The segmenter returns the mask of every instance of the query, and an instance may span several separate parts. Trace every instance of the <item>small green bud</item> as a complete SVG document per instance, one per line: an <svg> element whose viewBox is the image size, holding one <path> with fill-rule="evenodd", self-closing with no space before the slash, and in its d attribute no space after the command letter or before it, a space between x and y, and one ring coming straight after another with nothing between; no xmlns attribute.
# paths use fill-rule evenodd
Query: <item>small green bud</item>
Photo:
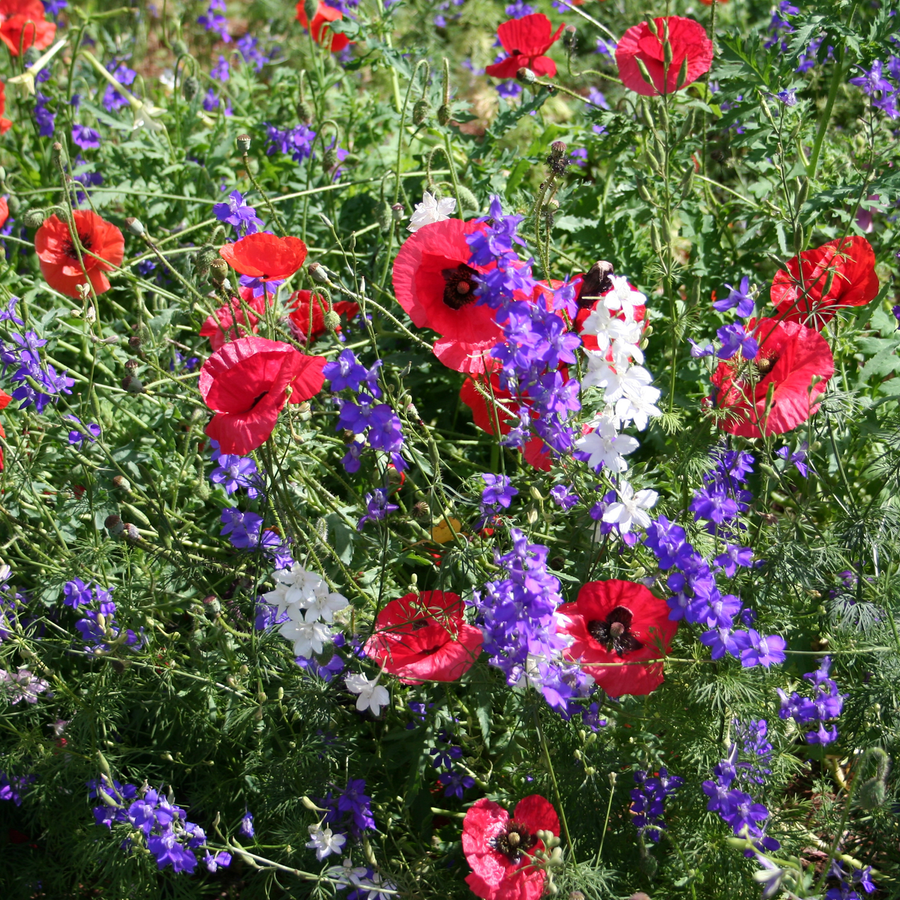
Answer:
<svg viewBox="0 0 900 900"><path fill-rule="evenodd" d="M220 258L218 251L212 244L203 244L197 254L197 266L201 271L206 272L215 260Z"/></svg>
<svg viewBox="0 0 900 900"><path fill-rule="evenodd" d="M451 121L451 111L449 105L443 104L437 109L437 118L440 125L445 126Z"/></svg>
<svg viewBox="0 0 900 900"><path fill-rule="evenodd" d="M472 211L476 211L480 209L480 206L473 192L463 185L459 185L458 190L459 200L463 209Z"/></svg>
<svg viewBox="0 0 900 900"><path fill-rule="evenodd" d="M392 211L391 206L387 200L381 200L376 206L375 215L375 219L380 229L385 232L389 230L392 222Z"/></svg>
<svg viewBox="0 0 900 900"><path fill-rule="evenodd" d="M8 207L10 214L15 215L18 213L21 207L21 201L14 195L10 195L8 198Z"/></svg>
<svg viewBox="0 0 900 900"><path fill-rule="evenodd" d="M297 105L296 110L299 121L307 123L313 118L313 112L308 103L304 100L300 100Z"/></svg>
<svg viewBox="0 0 900 900"><path fill-rule="evenodd" d="M413 108L412 119L414 125L419 126L425 122L431 111L431 107L429 101L425 97L416 102Z"/></svg>
<svg viewBox="0 0 900 900"><path fill-rule="evenodd" d="M340 327L340 316L332 308L324 313L324 325L329 331L334 332Z"/></svg>
<svg viewBox="0 0 900 900"><path fill-rule="evenodd" d="M191 101L196 97L200 89L200 84L199 79L194 76L189 76L183 80L182 93L186 100Z"/></svg>
<svg viewBox="0 0 900 900"><path fill-rule="evenodd" d="M24 58L24 62L27 67L33 66L41 56L41 51L37 46L33 45L25 49Z"/></svg>
<svg viewBox="0 0 900 900"><path fill-rule="evenodd" d="M209 277L211 282L218 286L224 285L227 279L228 266L224 259L220 258L214 259L209 263Z"/></svg>
<svg viewBox="0 0 900 900"><path fill-rule="evenodd" d="M562 37L562 42L564 47L569 53L573 53L575 51L577 43L577 28L573 25L568 25L564 30Z"/></svg>
<svg viewBox="0 0 900 900"><path fill-rule="evenodd" d="M304 0L304 10L308 20L312 22L316 15L318 10L319 4L318 0Z"/></svg>
<svg viewBox="0 0 900 900"><path fill-rule="evenodd" d="M325 172L329 171L337 165L338 161L337 153L334 148L330 148L324 151L322 159L322 167Z"/></svg>
<svg viewBox="0 0 900 900"><path fill-rule="evenodd" d="M175 39L172 43L172 51L176 57L184 56L189 53L189 49L186 43L180 39Z"/></svg>
<svg viewBox="0 0 900 900"><path fill-rule="evenodd" d="M31 229L37 229L42 225L45 219L45 211L42 209L30 209L24 214L23 219L25 226Z"/></svg>

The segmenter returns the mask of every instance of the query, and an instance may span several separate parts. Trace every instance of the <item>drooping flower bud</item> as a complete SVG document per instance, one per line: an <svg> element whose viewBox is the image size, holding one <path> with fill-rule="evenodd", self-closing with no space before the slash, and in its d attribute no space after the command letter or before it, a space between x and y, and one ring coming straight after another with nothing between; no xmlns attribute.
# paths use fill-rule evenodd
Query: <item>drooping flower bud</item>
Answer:
<svg viewBox="0 0 900 900"><path fill-rule="evenodd" d="M534 84L536 80L536 75L532 70L526 67L522 67L516 72L516 80L523 84L528 85Z"/></svg>

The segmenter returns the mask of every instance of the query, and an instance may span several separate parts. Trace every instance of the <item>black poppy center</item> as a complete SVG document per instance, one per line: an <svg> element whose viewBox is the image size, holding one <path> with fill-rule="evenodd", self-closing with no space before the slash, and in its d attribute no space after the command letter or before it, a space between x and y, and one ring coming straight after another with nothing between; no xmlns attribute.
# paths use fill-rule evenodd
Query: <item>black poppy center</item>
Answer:
<svg viewBox="0 0 900 900"><path fill-rule="evenodd" d="M64 244L63 249L65 255L74 260L78 261L78 254L72 242L67 240ZM90 235L85 235L79 234L79 240L83 249L87 250L91 250L92 246L92 241Z"/></svg>
<svg viewBox="0 0 900 900"><path fill-rule="evenodd" d="M618 606L610 612L606 619L590 621L587 625L588 633L599 643L605 646L608 651L612 650L621 657L641 649L645 645L635 638L630 631L633 615L630 610L622 606Z"/></svg>
<svg viewBox="0 0 900 900"><path fill-rule="evenodd" d="M445 282L443 301L451 309L458 310L475 301L474 290L476 286L475 278L477 271L465 264L460 264L455 268L442 269L441 273Z"/></svg>
<svg viewBox="0 0 900 900"><path fill-rule="evenodd" d="M522 852L527 852L537 844L538 840L523 824L511 820L506 829L495 837L492 842L493 848L505 856L513 863L519 863Z"/></svg>
<svg viewBox="0 0 900 900"><path fill-rule="evenodd" d="M250 410L254 409L258 403L263 400L264 396L265 398L269 392L268 390L262 393L255 398L250 406Z"/></svg>

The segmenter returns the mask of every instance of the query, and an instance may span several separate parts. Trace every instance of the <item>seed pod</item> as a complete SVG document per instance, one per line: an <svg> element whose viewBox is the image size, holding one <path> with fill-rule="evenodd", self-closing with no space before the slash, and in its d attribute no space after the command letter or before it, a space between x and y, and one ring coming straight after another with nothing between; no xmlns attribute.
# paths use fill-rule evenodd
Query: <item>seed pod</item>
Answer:
<svg viewBox="0 0 900 900"><path fill-rule="evenodd" d="M192 75L184 79L182 90L184 98L189 101L193 100L197 95L199 93L200 85L199 79Z"/></svg>
<svg viewBox="0 0 900 900"><path fill-rule="evenodd" d="M117 514L110 514L105 520L104 525L112 537L113 536L119 536L124 532L125 528L123 521Z"/></svg>
<svg viewBox="0 0 900 900"><path fill-rule="evenodd" d="M249 152L251 144L251 136L245 133L237 136L236 141L237 147L240 153L245 154Z"/></svg>
<svg viewBox="0 0 900 900"><path fill-rule="evenodd" d="M527 85L535 84L536 79L536 75L530 68L522 67L516 72L516 79L521 83Z"/></svg>
<svg viewBox="0 0 900 900"><path fill-rule="evenodd" d="M659 230L655 222L652 222L650 226L650 235L651 247L654 253L658 255L662 253L662 245L660 239Z"/></svg>
<svg viewBox="0 0 900 900"><path fill-rule="evenodd" d="M399 222L406 217L405 209L401 203L397 203L392 205L391 209L392 211L392 216L395 222Z"/></svg>
<svg viewBox="0 0 900 900"><path fill-rule="evenodd" d="M308 265L308 272L312 279L318 283L323 284L328 283L329 279L327 271L321 264L315 262Z"/></svg>
<svg viewBox="0 0 900 900"><path fill-rule="evenodd" d="M417 126L421 125L425 122L431 111L431 106L427 99L423 98L416 102L413 108L412 119L413 123Z"/></svg>
<svg viewBox="0 0 900 900"><path fill-rule="evenodd" d="M134 217L128 217L125 221L126 230L134 236L139 237L143 236L145 233L144 227L140 220Z"/></svg>
<svg viewBox="0 0 900 900"><path fill-rule="evenodd" d="M129 372L133 372L140 364L138 360L133 358L126 361L125 367Z"/></svg>
<svg viewBox="0 0 900 900"><path fill-rule="evenodd" d="M121 384L123 389L130 393L138 394L143 392L144 388L141 380L137 376L131 375L126 375L122 380Z"/></svg>
<svg viewBox="0 0 900 900"><path fill-rule="evenodd" d="M121 475L117 475L113 477L112 482L113 487L125 493L129 493L131 490L131 485L127 478Z"/></svg>

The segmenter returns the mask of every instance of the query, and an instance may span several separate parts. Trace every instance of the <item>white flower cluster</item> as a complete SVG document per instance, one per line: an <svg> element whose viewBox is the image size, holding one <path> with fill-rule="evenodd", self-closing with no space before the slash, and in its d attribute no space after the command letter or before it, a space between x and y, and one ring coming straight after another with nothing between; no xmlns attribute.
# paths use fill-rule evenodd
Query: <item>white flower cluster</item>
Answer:
<svg viewBox="0 0 900 900"><path fill-rule="evenodd" d="M275 588L262 596L265 601L277 609L275 621L280 624L281 634L292 642L295 656L308 657L315 653L321 653L325 644L331 640L334 634L331 624L334 620L334 614L349 605L349 601L341 594L331 591L321 575L306 570L296 563L289 569L276 570L273 575Z"/></svg>
<svg viewBox="0 0 900 900"><path fill-rule="evenodd" d="M586 425L591 430L576 441L575 448L589 454L588 465L598 470L602 464L610 474L621 474L629 468L625 456L639 448L639 442L633 437L620 433L632 422L638 430L646 429L650 417L662 414L656 405L661 392L653 386L651 373L643 366L644 358L640 345L643 328L635 319L635 307L648 304L644 293L633 290L624 276L611 276L612 287L584 323L583 333L597 337L598 350L586 350L588 370L582 381L582 388L597 387L603 389L604 408ZM617 489L620 498L608 506L603 515L603 522L618 524L620 532L629 532L634 524L645 528L651 520L645 511L655 504L658 494L650 489L636 492L626 480L620 479Z"/></svg>
<svg viewBox="0 0 900 900"><path fill-rule="evenodd" d="M640 344L643 326L635 320L635 306L646 305L647 299L643 293L633 290L624 276L611 276L612 287L585 322L582 333L597 337L598 350L587 350L588 371L582 381L582 388L595 386L604 390L605 408L586 425L592 430L576 442L577 449L589 453L589 466L598 469L602 463L610 473L621 473L627 469L626 455L636 450L639 444L635 438L619 433L632 422L641 431L648 427L649 417L661 414L656 404L661 391L651 385L652 376L642 364L644 359Z"/></svg>
<svg viewBox="0 0 900 900"><path fill-rule="evenodd" d="M452 198L444 198L439 200L426 190L423 194L423 202L416 205L407 230L413 234L425 225L447 220L454 212L456 208L456 200Z"/></svg>

